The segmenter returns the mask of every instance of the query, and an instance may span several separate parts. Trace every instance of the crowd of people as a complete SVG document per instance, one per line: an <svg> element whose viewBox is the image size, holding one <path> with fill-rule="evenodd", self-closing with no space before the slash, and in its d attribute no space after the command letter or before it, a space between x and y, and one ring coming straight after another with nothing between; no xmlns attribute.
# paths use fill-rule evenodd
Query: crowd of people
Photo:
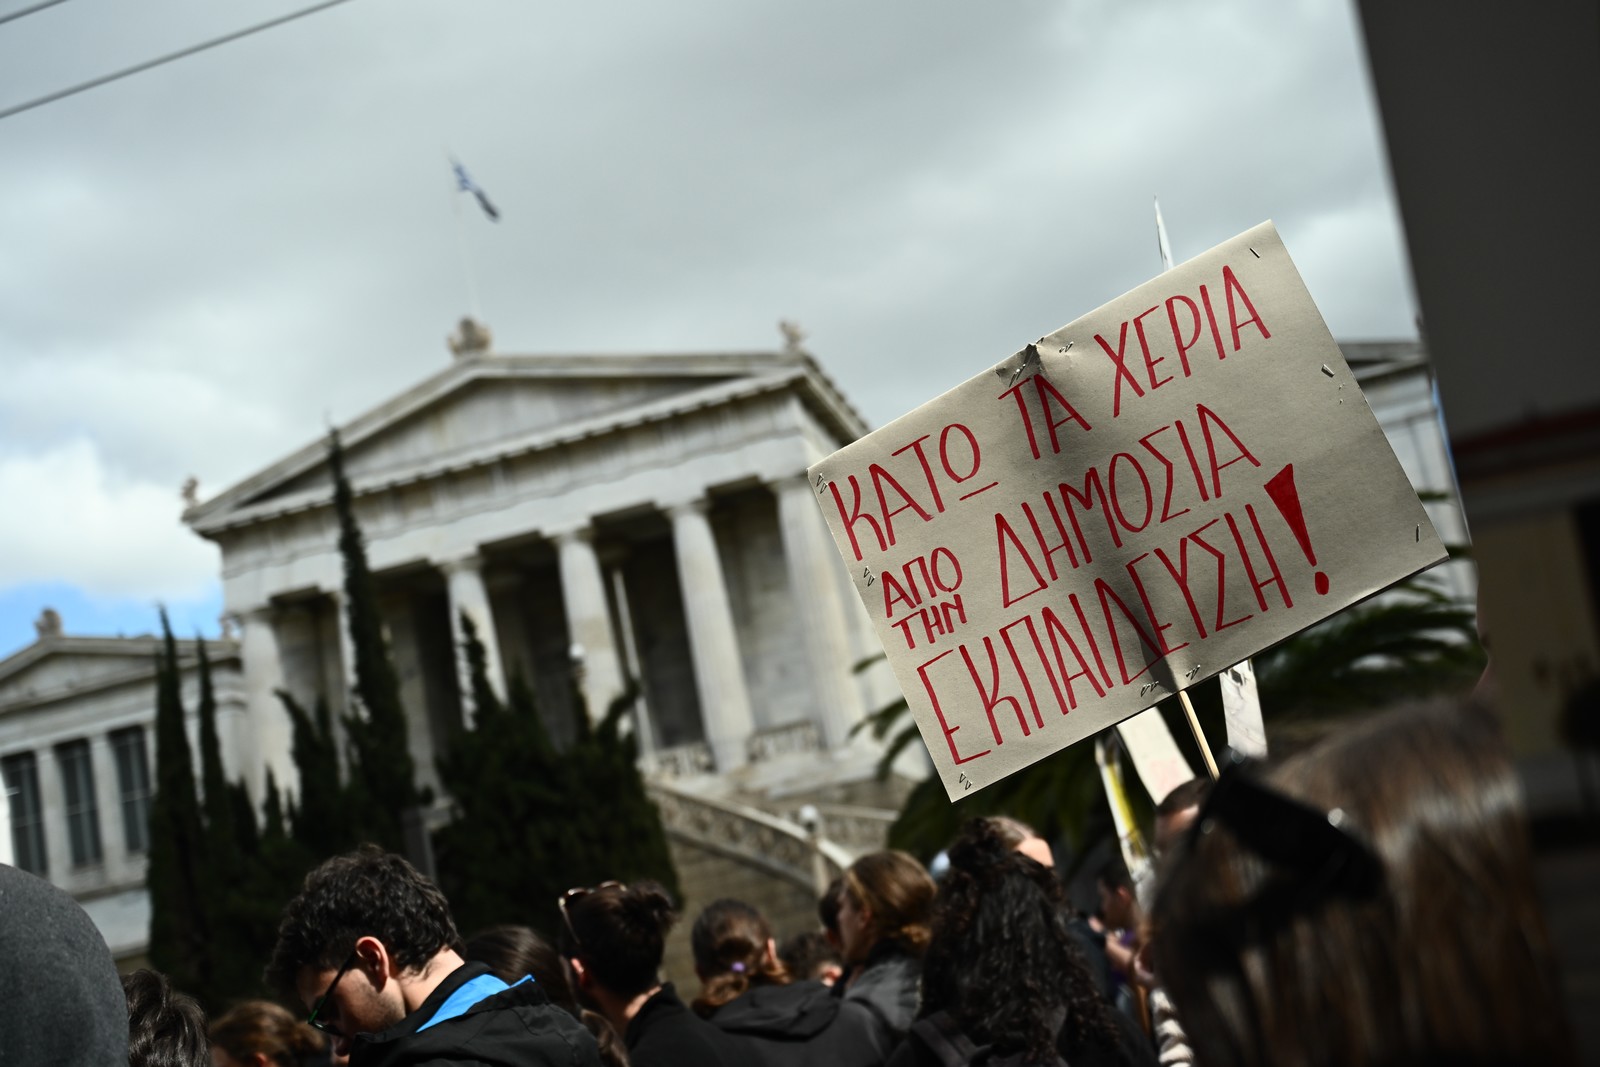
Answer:
<svg viewBox="0 0 1600 1067"><path fill-rule="evenodd" d="M286 907L265 977L284 1002L249 1001L208 1022L194 1000L148 969L117 979L106 945L71 898L36 878L2 867L0 1063L189 1067L458 1064L686 1067L907 1067L1200 1064L1204 1067L1442 1064L1570 1064L1576 1059L1532 882L1532 863L1515 780L1492 719L1473 708L1439 705L1373 716L1271 765L1230 764L1215 783L1198 781L1173 792L1156 810L1154 883L1137 886L1115 859L1101 874L1099 913L1082 916L1069 904L1048 843L1013 818L974 818L947 850L938 881L910 854L884 850L859 857L820 898L817 926L779 942L766 917L747 902L721 898L701 908L689 931L698 989L678 989L660 975L668 932L680 916L667 891L652 882L575 887L561 896L555 931L502 925L463 939L441 892L402 857L369 847L321 863Z"/></svg>

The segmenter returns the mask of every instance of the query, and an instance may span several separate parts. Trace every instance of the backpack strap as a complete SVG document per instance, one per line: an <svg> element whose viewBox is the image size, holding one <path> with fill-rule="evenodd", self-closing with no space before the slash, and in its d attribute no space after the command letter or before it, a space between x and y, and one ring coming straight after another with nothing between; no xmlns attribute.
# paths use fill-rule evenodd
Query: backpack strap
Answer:
<svg viewBox="0 0 1600 1067"><path fill-rule="evenodd" d="M919 1042L935 1059L941 1067L970 1067L977 1064L986 1067L1008 1067L1022 1062L1022 1053L1014 1053L997 1056L992 1044L976 1045L947 1012L941 1011L913 1023L910 1033L911 1038ZM1051 1021L1065 1022L1066 1012L1064 1007L1052 1012ZM1054 1058L1054 1067L1068 1067L1067 1061L1058 1052Z"/></svg>
<svg viewBox="0 0 1600 1067"><path fill-rule="evenodd" d="M987 1058L989 1046L976 1046L947 1012L941 1011L913 1022L910 1034L911 1038L917 1041L932 1054L941 1067L966 1067Z"/></svg>

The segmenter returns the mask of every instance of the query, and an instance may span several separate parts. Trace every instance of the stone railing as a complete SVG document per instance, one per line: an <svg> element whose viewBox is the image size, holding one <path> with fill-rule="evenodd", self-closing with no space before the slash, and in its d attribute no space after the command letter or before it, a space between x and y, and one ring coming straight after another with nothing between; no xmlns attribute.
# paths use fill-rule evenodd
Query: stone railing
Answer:
<svg viewBox="0 0 1600 1067"><path fill-rule="evenodd" d="M890 827L899 813L885 809L839 805L819 804L814 806L820 817L819 831L823 838L855 856L886 848Z"/></svg>
<svg viewBox="0 0 1600 1067"><path fill-rule="evenodd" d="M747 753L750 763L761 763L785 755L814 753L822 751L821 736L814 722L803 720L794 723L755 733L747 740Z"/></svg>
<svg viewBox="0 0 1600 1067"><path fill-rule="evenodd" d="M750 763L762 763L787 755L822 752L821 736L815 724L806 720L755 733L748 738L746 752ZM714 757L706 742L692 743L661 749L641 757L640 764L647 775L659 779L681 779L715 772Z"/></svg>
<svg viewBox="0 0 1600 1067"><path fill-rule="evenodd" d="M728 800L696 796L659 779L647 783L648 792L658 808L666 832L696 846L754 865L809 891L819 892L851 863L854 857L835 843L809 835L798 823Z"/></svg>
<svg viewBox="0 0 1600 1067"><path fill-rule="evenodd" d="M715 768L712 754L708 745L702 741L658 750L640 758L640 764L647 776L658 779L678 779L713 773Z"/></svg>

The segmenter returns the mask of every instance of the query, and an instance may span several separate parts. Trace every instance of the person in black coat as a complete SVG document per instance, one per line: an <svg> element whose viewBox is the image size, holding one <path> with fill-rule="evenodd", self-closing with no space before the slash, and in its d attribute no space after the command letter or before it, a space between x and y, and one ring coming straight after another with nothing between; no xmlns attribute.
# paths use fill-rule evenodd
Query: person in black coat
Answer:
<svg viewBox="0 0 1600 1067"><path fill-rule="evenodd" d="M878 1051L877 1063L885 1063L906 1036L916 1014L921 960L930 936L928 920L938 887L919 861L901 850L884 850L860 856L844 873L839 897L838 924L848 975L842 984L844 1001L868 1010L876 1022L872 1041Z"/></svg>
<svg viewBox="0 0 1600 1067"><path fill-rule="evenodd" d="M558 901L566 928L561 947L573 971L578 996L599 1011L623 1037L631 1067L732 1067L741 1061L733 1056L721 1032L687 1009L670 984L663 984L659 978L666 935L678 916L664 888L650 881L630 887L609 881L594 889L571 889Z"/></svg>
<svg viewBox="0 0 1600 1067"><path fill-rule="evenodd" d="M301 1002L310 1013L306 1022L330 1035L335 1057L349 1056L352 1067L395 1067L514 1063L542 1067L600 1067L594 1038L573 1018L553 1005L531 978L510 984L490 974L487 965L466 962L460 954L463 945L442 892L403 857L369 845L323 862L308 875L299 894L286 905L267 973L269 983Z"/></svg>
<svg viewBox="0 0 1600 1067"><path fill-rule="evenodd" d="M697 919L690 935L696 970L704 988L692 1006L696 1013L707 1019L725 1035L742 1062L764 1067L801 1067L808 1064L826 1064L830 1067L870 1067L883 1061L872 1040L877 1023L865 1006L837 998L824 982L811 980L793 981L777 955L768 923L755 908L734 899L721 899L708 906Z"/></svg>
<svg viewBox="0 0 1600 1067"><path fill-rule="evenodd" d="M1155 1067L1153 1048L1137 1026L1112 1008L1096 989L1068 927L1061 886L1051 870L1010 847L990 821L975 818L949 852L950 866L936 898L929 944L923 960L920 1005L909 1038L889 1061L890 1067L911 1067L977 1060L996 1063L1055 1064L1062 1060L1076 1067Z"/></svg>

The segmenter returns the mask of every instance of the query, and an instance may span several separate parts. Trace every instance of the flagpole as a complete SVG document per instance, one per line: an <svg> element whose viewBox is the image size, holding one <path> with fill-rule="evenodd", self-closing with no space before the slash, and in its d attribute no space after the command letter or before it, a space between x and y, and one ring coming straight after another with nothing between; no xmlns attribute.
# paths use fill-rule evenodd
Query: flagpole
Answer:
<svg viewBox="0 0 1600 1067"><path fill-rule="evenodd" d="M460 190L453 182L451 192L451 199L454 217L459 257L467 292L469 310L473 319L481 324L483 320L479 303L476 281L467 244L465 226L462 216ZM454 165L453 158L446 152L446 159Z"/></svg>

